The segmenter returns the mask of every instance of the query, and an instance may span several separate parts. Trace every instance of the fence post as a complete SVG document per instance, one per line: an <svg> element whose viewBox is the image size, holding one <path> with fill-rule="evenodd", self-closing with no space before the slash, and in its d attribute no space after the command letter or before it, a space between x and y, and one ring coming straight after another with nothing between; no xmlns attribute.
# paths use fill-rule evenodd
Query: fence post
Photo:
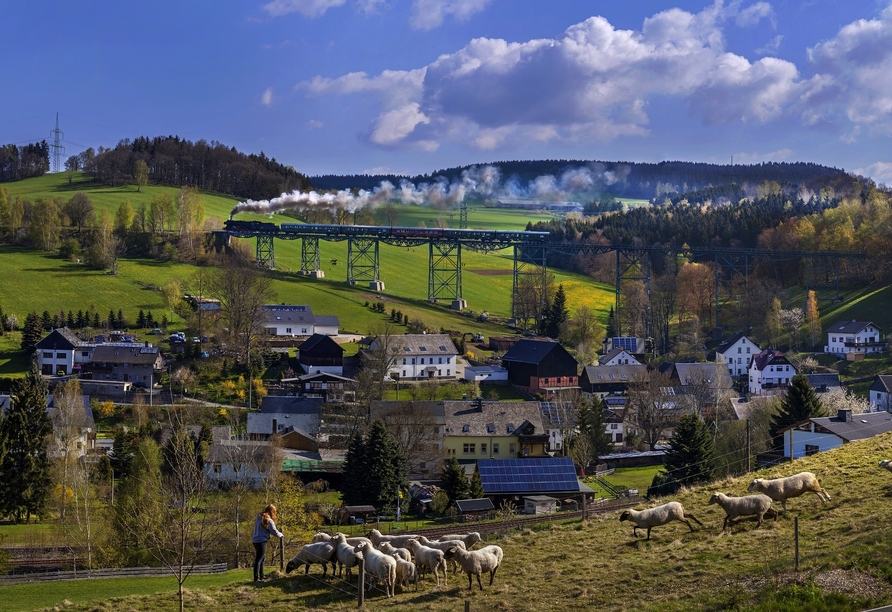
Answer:
<svg viewBox="0 0 892 612"><path fill-rule="evenodd" d="M795 569L798 573L799 569L799 525L798 516L794 518L794 544L795 554L794 552L795 560Z"/></svg>
<svg viewBox="0 0 892 612"><path fill-rule="evenodd" d="M469 600L465 600L464 605L464 612L470 612L470 602Z"/></svg>
<svg viewBox="0 0 892 612"><path fill-rule="evenodd" d="M280 571L284 572L285 566L284 558L285 546L285 542L284 538L279 538L279 551L280 555L279 562L279 567Z"/></svg>
<svg viewBox="0 0 892 612"><path fill-rule="evenodd" d="M362 608L364 605L365 583L365 574L364 559L360 558L358 561L358 572L359 576L358 589L358 608Z"/></svg>
<svg viewBox="0 0 892 612"><path fill-rule="evenodd" d="M581 493L581 505L582 513L581 520L584 522L586 519L586 497L585 493Z"/></svg>

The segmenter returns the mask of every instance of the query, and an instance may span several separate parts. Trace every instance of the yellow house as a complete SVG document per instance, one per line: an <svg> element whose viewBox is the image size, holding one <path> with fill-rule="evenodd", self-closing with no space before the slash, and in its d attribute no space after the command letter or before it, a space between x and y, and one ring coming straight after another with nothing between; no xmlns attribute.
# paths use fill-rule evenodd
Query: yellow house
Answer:
<svg viewBox="0 0 892 612"><path fill-rule="evenodd" d="M547 447L549 438L544 426L539 402L504 402L479 400L444 402L445 431L444 448L446 458L456 457L461 463L470 463L482 459L514 459L528 457L548 457Z"/></svg>

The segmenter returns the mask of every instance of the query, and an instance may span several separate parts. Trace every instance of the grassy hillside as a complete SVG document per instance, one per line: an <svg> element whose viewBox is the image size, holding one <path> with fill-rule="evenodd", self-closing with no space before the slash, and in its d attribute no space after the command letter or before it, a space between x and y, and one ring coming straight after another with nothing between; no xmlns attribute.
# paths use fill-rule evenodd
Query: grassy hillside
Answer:
<svg viewBox="0 0 892 612"><path fill-rule="evenodd" d="M418 592L400 593L391 601L373 593L365 605L371 610L423 609L433 612L455 612L469 599L472 610L494 610L562 612L569 609L672 611L704 610L814 611L861 610L890 601L892 581L892 529L887 518L892 504L892 475L876 466L878 461L892 454L892 433L796 461L794 465L787 465L685 491L674 497L705 524L691 533L681 522L654 528L651 541L633 537L630 524L618 522L619 511L596 516L585 522L543 523L539 528L510 533L491 541L502 547L506 556L493 586L467 593L467 581L450 577L448 586L435 587L430 576L421 582ZM324 584L318 580L319 568L314 566L309 578L300 574L279 578L258 588L245 582L197 589L190 594L193 607L211 606L235 610L347 610L356 608L351 587L340 581ZM787 502L791 512L757 530L755 520L749 517L722 534L723 510L707 503L712 491L743 495L751 478L789 475L803 470L815 473L833 500L825 505L813 493ZM143 590L125 585L112 592L99 581L91 592L64 584L8 586L0 610L19 610L52 605L66 598L73 602L65 610L159 610L171 608L176 584L171 578L165 594L146 597ZM799 523L800 571L794 572L794 517ZM129 587L139 595L124 596Z"/></svg>

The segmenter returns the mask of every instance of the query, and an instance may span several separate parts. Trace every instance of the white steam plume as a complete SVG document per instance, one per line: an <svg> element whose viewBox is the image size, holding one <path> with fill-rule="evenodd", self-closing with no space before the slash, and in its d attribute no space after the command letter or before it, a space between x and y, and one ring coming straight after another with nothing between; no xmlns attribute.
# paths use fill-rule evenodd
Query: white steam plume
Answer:
<svg viewBox="0 0 892 612"><path fill-rule="evenodd" d="M523 187L515 177L503 182L499 168L494 166L477 166L464 170L459 179L451 182L441 178L431 183L414 184L406 179L397 186L388 181L383 181L373 190L359 190L356 194L345 189L334 193L303 192L297 191L268 200L248 200L233 207L230 217L241 212L272 213L283 210L305 210L311 208L342 209L352 213L368 206L375 207L382 203L390 201L404 204L425 205L440 209L445 209L470 197L490 198L494 197L531 198L541 200L565 200L577 193L590 193L600 187L624 179L628 172L627 168L621 171L623 176L618 177L616 171L607 171L594 165L590 167L575 167L567 169L558 177L543 174Z"/></svg>

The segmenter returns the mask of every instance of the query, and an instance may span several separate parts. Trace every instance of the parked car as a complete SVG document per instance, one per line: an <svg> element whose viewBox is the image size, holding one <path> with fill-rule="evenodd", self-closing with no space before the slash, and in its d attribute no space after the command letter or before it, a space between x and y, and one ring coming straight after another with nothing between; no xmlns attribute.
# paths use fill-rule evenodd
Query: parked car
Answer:
<svg viewBox="0 0 892 612"><path fill-rule="evenodd" d="M151 335L160 335L163 333L161 329L159 328L155 328L148 332Z"/></svg>

